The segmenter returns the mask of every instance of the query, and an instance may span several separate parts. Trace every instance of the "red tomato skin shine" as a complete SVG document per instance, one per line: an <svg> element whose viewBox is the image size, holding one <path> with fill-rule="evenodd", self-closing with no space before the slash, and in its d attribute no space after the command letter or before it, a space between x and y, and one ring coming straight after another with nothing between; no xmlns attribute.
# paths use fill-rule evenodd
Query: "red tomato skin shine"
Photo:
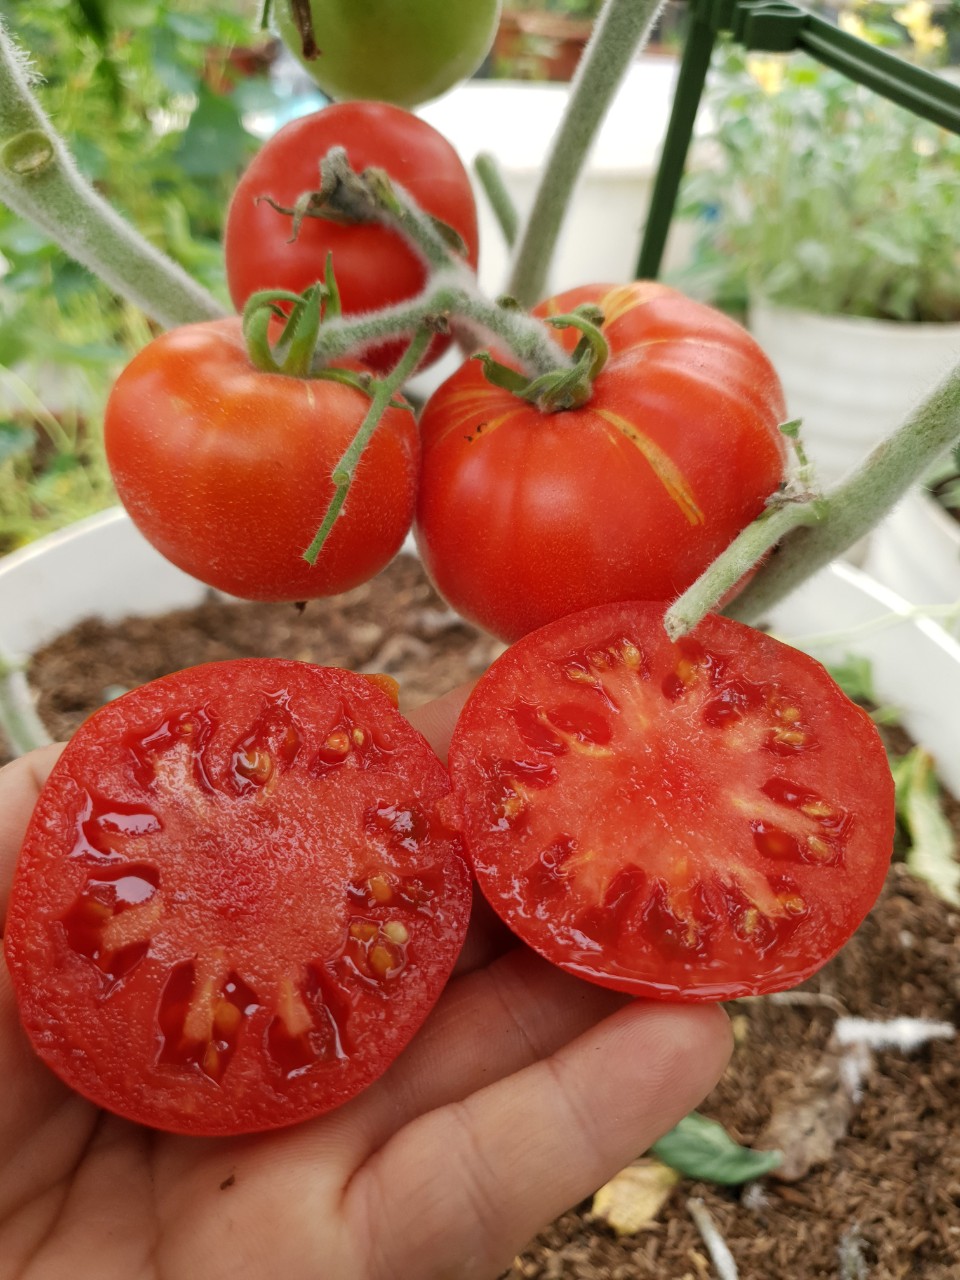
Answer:
<svg viewBox="0 0 960 1280"><path fill-rule="evenodd" d="M120 499L142 534L170 561L202 582L240 598L269 601L297 601L337 594L368 580L387 564L400 547L412 522L420 451L417 427L412 411L388 407L359 466L347 502L314 566L303 559L334 493L331 473L368 412L370 398L355 388L329 381L301 379L257 370L249 362L239 317L179 327L159 336L138 353L117 379L107 404L104 427L107 458Z"/></svg>
<svg viewBox="0 0 960 1280"><path fill-rule="evenodd" d="M586 302L602 306L611 359L595 381L592 400L583 408L547 415L486 381L479 361L468 361L433 394L421 417L423 460L415 529L424 565L440 592L459 613L508 642L558 617L600 603L639 598L668 600L681 593L762 509L784 478L787 450L779 426L787 416L778 376L752 337L731 319L660 284L644 282L626 286L598 285L571 290L536 307L534 315L563 314ZM555 335L570 349L579 335L569 329Z"/></svg>
<svg viewBox="0 0 960 1280"><path fill-rule="evenodd" d="M240 311L251 294L262 289L285 289L299 293L324 277L327 256L330 252L345 315L380 309L416 296L426 283L427 269L418 255L398 233L380 224L343 225L311 217L304 218L296 238L292 239L292 218L277 212L261 197L268 196L284 208L292 208L300 194L319 189L319 162L332 147L343 146L353 169L380 168L409 193L426 212L456 230L466 247L466 263L476 271L479 248L477 214L469 176L451 144L430 125L396 106L364 101L334 104L288 124L264 144L240 180L230 203L225 226L225 253L228 283L233 302ZM405 342L392 342L363 353L362 359L380 372L389 370L403 353ZM449 344L449 338L437 338L431 345L421 367L438 358Z"/></svg>
<svg viewBox="0 0 960 1280"><path fill-rule="evenodd" d="M637 997L712 1002L786 989L801 983L837 953L874 905L889 867L895 828L893 779L875 724L847 698L820 664L804 653L732 620L712 615L675 645L665 637L662 604L631 602L594 608L556 621L516 642L482 676L461 713L450 746L451 812L461 829L480 889L509 928L546 959L581 978Z"/></svg>
<svg viewBox="0 0 960 1280"><path fill-rule="evenodd" d="M24 1028L39 1055L67 1084L96 1104L137 1122L173 1132L218 1135L253 1132L301 1122L341 1104L374 1081L409 1042L442 990L462 945L470 910L471 883L458 838L437 819L437 804L449 791L449 778L433 751L380 690L353 673L274 659L245 659L194 668L150 683L108 704L83 724L62 754L40 796L20 853L5 928L4 946Z"/></svg>

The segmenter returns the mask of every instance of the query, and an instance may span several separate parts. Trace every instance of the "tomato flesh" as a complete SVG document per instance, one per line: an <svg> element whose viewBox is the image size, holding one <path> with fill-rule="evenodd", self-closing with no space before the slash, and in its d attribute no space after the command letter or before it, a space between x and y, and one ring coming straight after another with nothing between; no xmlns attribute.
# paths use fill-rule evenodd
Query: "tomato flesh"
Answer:
<svg viewBox="0 0 960 1280"><path fill-rule="evenodd" d="M21 851L7 922L5 947L25 1028L39 1054L69 1085L99 1105L136 1121L181 1133L224 1134L272 1128L302 1120L344 1102L382 1073L410 1039L436 999L460 951L470 908L470 880L456 837L437 819L437 803L450 789L445 770L428 745L382 694L360 675L279 660L251 659L194 668L138 689L95 713L70 742L41 796Z"/></svg>
<svg viewBox="0 0 960 1280"><path fill-rule="evenodd" d="M450 764L456 810L480 887L512 930L548 959L596 983L644 996L678 999L722 999L792 987L825 963L855 930L879 894L892 851L894 820L892 780L882 745L870 717L846 698L820 663L768 636L721 617L711 617L675 645L662 630L663 605L627 604L599 607L543 627L509 649L481 680L464 710L451 746Z"/></svg>

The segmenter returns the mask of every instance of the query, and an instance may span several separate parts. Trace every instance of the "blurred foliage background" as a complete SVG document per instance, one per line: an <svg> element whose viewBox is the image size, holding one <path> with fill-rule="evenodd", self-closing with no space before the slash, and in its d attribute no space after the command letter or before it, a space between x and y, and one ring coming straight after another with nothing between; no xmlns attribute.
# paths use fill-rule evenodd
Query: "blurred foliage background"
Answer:
<svg viewBox="0 0 960 1280"><path fill-rule="evenodd" d="M0 16L27 52L42 79L36 94L70 147L83 174L153 242L227 303L219 241L224 209L239 174L259 142L244 122L278 108L277 89L267 73L276 46L256 29L256 0L42 0L0 0ZM115 501L102 454L100 423L104 399L115 371L151 336L148 322L34 229L0 205L0 552Z"/></svg>
<svg viewBox="0 0 960 1280"><path fill-rule="evenodd" d="M227 304L220 240L224 212L236 180L262 137L289 118L324 101L296 65L258 25L259 0L0 0L0 17L25 49L41 79L36 95L73 152L81 172L153 242ZM958 164L957 143L900 130L899 165L891 164L892 133L870 121L851 127L846 86L835 75L791 61L789 70L727 54L716 61L708 103L717 127L712 164L685 188L685 210L702 232L690 276L680 284L734 310L744 305L750 275L760 276L761 250L770 247L770 273L783 282L783 243L804 247L790 261L816 260L832 284L841 278L834 259L848 254L833 211L814 226L813 213L831 190L849 204L851 165L872 156L879 201L892 211L880 254L871 213L861 237L871 265L887 263L896 281L938 279L957 273L955 184L939 180L944 163ZM115 501L102 450L101 413L114 374L152 335L145 316L116 297L40 233L0 205L0 554ZM829 0L808 2L854 33L930 65L955 69L960 59L960 0ZM506 0L501 36L522 37L530 14L540 20L527 46L496 46L482 73L543 79L571 74L602 0ZM658 27L655 48L675 54L686 22L686 0L670 0ZM791 204L789 188L770 190L771 173L786 174L799 197ZM935 241L939 256L929 272L915 265ZM770 163L799 145L803 163ZM556 20L573 25L573 50L563 50L568 28L555 28ZM852 273L859 287L877 276L858 269ZM829 161L839 178L825 183L820 176ZM928 159L931 146L941 161L935 177ZM837 130L823 127L829 103ZM753 182L762 196L743 201ZM916 193L905 213L903 193ZM859 144L869 124L870 147ZM898 298L904 314L913 301Z"/></svg>

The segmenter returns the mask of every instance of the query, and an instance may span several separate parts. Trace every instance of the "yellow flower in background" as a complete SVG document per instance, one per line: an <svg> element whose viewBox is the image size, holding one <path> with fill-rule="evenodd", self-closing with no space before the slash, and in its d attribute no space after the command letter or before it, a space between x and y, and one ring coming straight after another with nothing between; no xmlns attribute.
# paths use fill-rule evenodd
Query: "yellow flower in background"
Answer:
<svg viewBox="0 0 960 1280"><path fill-rule="evenodd" d="M944 47L946 38L945 30L932 24L932 7L928 0L908 0L908 3L893 12L894 20L906 28L918 52L923 55L929 55Z"/></svg>
<svg viewBox="0 0 960 1280"><path fill-rule="evenodd" d="M872 43L874 40L867 26L859 16L848 11L839 13L838 22L839 28L848 34ZM923 4L923 0L916 0L916 2Z"/></svg>
<svg viewBox="0 0 960 1280"><path fill-rule="evenodd" d="M782 88L784 80L784 59L776 56L752 56L747 58L747 69L766 94L772 95L778 93Z"/></svg>

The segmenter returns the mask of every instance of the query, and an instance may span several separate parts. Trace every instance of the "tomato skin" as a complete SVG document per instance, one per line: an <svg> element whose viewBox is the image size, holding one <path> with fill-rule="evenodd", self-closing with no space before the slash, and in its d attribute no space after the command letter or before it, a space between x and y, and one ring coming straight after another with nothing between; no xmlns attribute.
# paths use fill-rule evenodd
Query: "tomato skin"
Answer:
<svg viewBox="0 0 960 1280"><path fill-rule="evenodd" d="M849 701L818 662L775 639L718 615L709 617L690 635L673 645L662 630L663 604L632 602L597 607L556 621L516 642L481 678L460 716L450 748L451 811L461 828L480 888L511 930L548 960L594 983L643 997L677 1000L723 1000L788 988L806 979L836 953L858 927L879 894L891 857L895 821L892 777L876 728L866 713Z"/></svg>
<svg viewBox="0 0 960 1280"><path fill-rule="evenodd" d="M412 411L388 407L358 468L345 505L314 567L303 559L334 493L330 475L367 413L370 397L352 387L324 380L307 380L255 370L248 357L238 317L176 328L155 338L123 371L112 389L105 415L105 449L118 494L137 527L165 557L201 581L236 596L255 600L296 601L337 594L369 579L389 562L401 545L412 520L419 455L418 434Z"/></svg>
<svg viewBox="0 0 960 1280"><path fill-rule="evenodd" d="M477 211L468 174L451 145L430 125L402 109L380 102L339 103L289 123L265 142L241 178L230 203L225 224L225 253L228 284L234 304L240 311L252 293L268 288L300 292L324 277L328 251L332 256L344 314L372 311L409 299L422 291L428 276L423 262L398 233L380 224L344 225L311 217L304 218L296 238L292 239L292 218L277 212L263 197L269 197L285 208L292 208L300 194L319 188L319 162L332 147L342 146L355 170L378 166L409 193L426 212L456 230L467 247L466 261L475 271L478 259ZM363 353L364 362L380 372L390 370L404 352L405 341L384 343ZM420 367L438 358L450 343L447 337L433 340Z"/></svg>
<svg viewBox="0 0 960 1280"><path fill-rule="evenodd" d="M562 615L600 603L639 598L668 600L683 591L754 517L783 480L787 450L778 426L787 416L777 374L750 335L730 319L662 285L643 282L627 286L587 285L537 306L534 314L555 316L588 301L603 307L610 360L595 382L591 401L583 408L548 415L488 383L478 362L467 362L433 394L421 416L423 460L415 529L424 565L441 594L463 615L508 642ZM568 329L559 338L571 350L578 335Z"/></svg>
<svg viewBox="0 0 960 1280"><path fill-rule="evenodd" d="M215 1135L257 1131L297 1123L341 1104L378 1077L409 1041L437 999L460 951L469 915L472 888L457 837L437 820L436 806L449 790L447 773L427 743L364 676L282 660L248 659L193 668L145 685L95 712L71 740L41 794L20 854L5 929L5 951L24 1027L39 1055L66 1083L95 1103L134 1121L174 1132Z"/></svg>
<svg viewBox="0 0 960 1280"><path fill-rule="evenodd" d="M317 58L302 57L302 43L287 0L279 0L272 12L283 40L323 91L338 99L378 99L408 108L437 97L475 71L491 47L500 12L500 0L473 0L468 4L452 4L447 0L371 0L311 0L310 7L319 52Z"/></svg>

